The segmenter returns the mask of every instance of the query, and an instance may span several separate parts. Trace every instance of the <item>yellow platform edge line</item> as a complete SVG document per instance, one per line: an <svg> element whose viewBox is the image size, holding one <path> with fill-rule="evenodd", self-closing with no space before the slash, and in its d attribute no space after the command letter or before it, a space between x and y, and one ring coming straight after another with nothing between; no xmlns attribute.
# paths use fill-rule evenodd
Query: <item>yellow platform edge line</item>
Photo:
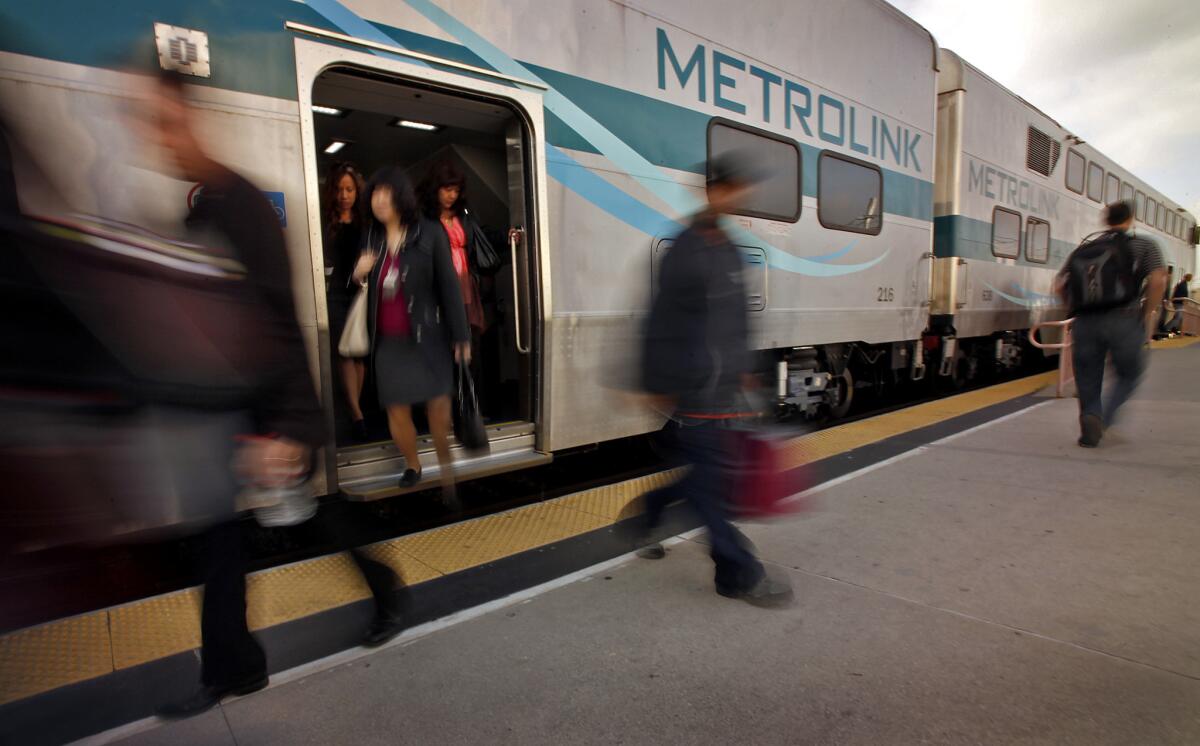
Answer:
<svg viewBox="0 0 1200 746"><path fill-rule="evenodd" d="M0 705L200 647L200 588L194 587L0 635ZM603 528L626 517L637 498L680 477L682 469L673 469L389 540L368 547L367 552L396 569L410 586ZM247 620L252 630L264 629L369 598L369 591L344 552L259 571L247 577ZM801 436L788 451L786 465L797 466L844 453L875 442L1038 391L1053 381L1055 373L1045 373L926 403Z"/></svg>
<svg viewBox="0 0 1200 746"><path fill-rule="evenodd" d="M1156 340L1151 342L1151 349L1174 349L1185 348L1200 342L1200 337L1179 337L1171 339Z"/></svg>

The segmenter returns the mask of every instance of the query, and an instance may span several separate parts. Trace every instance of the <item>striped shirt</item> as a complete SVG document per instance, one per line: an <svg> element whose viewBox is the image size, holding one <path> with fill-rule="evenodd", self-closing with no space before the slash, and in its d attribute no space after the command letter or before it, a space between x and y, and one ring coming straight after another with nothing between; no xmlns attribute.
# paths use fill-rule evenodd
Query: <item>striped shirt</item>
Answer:
<svg viewBox="0 0 1200 746"><path fill-rule="evenodd" d="M1139 285L1143 284L1151 273L1157 270L1165 269L1165 262L1160 249L1152 239L1134 234L1130 234L1128 246L1133 255L1134 263L1134 274Z"/></svg>

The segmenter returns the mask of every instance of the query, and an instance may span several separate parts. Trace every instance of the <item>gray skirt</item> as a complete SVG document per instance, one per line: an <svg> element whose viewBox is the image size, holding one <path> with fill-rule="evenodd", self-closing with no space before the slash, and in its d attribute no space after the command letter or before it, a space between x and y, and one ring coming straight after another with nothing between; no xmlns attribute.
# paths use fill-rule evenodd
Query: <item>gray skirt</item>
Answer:
<svg viewBox="0 0 1200 746"><path fill-rule="evenodd" d="M410 338L380 337L375 354L374 370L380 405L385 408L390 405L406 405L425 402L451 393L453 388L453 368L450 350L445 349L444 358L431 365L428 353Z"/></svg>

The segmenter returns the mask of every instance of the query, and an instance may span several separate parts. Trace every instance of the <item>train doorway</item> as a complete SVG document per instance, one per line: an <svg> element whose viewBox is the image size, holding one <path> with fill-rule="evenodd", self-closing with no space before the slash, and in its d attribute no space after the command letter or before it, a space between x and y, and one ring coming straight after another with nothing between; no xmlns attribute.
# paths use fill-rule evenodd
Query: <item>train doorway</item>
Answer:
<svg viewBox="0 0 1200 746"><path fill-rule="evenodd" d="M344 495L357 499L374 499L402 493L397 480L407 466L391 439L378 396L378 377L371 358L347 359L337 352L350 301L357 290L348 278L373 218L361 192L376 171L393 166L403 170L416 189L418 204L430 226L451 231L455 222L443 223L437 204L437 179L449 172L461 179L465 204L484 239L500 260L498 268L489 271L468 266L461 279L472 329L472 372L491 446L488 455L468 455L453 443L456 476L468 479L545 462L550 456L536 452L538 413L539 269L536 256L535 125L517 103L480 92L474 84L462 89L356 66L325 67L311 87L312 137L308 145L316 170L315 193L320 194L320 241L313 244L313 260L322 272L328 332L320 345L323 397L335 439L327 450L336 456L331 475ZM422 406L413 406L425 479L417 489L438 483L437 461ZM345 185L359 193L351 215L346 211ZM352 403L356 395L361 421Z"/></svg>

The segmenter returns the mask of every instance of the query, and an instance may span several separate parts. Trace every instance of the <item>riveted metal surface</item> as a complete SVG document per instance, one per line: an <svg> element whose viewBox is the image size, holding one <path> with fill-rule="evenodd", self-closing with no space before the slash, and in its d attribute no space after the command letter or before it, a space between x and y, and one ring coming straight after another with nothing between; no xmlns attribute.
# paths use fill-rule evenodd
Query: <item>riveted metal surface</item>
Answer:
<svg viewBox="0 0 1200 746"><path fill-rule="evenodd" d="M29 628L0 637L0 704L22 699L45 691L103 675L112 671L113 663L108 633L108 612L100 611Z"/></svg>
<svg viewBox="0 0 1200 746"><path fill-rule="evenodd" d="M628 517L633 503L641 496L653 490L667 486L680 478L684 469L671 469L611 485L595 488L561 498L558 504L568 508L604 518L612 522Z"/></svg>
<svg viewBox="0 0 1200 746"><path fill-rule="evenodd" d="M339 553L256 573L247 577L247 624L253 630L262 629L366 598L370 596L369 589L346 554Z"/></svg>
<svg viewBox="0 0 1200 746"><path fill-rule="evenodd" d="M443 573L450 573L484 564L514 554L567 538L608 525L610 521L598 516L563 507L552 501L537 504L467 522L451 525L432 531L405 537L397 540L404 552Z"/></svg>
<svg viewBox="0 0 1200 746"><path fill-rule="evenodd" d="M370 591L347 553L339 553L255 573L247 578L247 623L252 630L263 629L368 598ZM406 583L414 584L436 577L438 573L390 545L395 542L384 542L368 550L369 556L390 566L399 573Z"/></svg>
<svg viewBox="0 0 1200 746"><path fill-rule="evenodd" d="M1053 382L1055 373L1044 373L927 403L809 434L797 439L781 453L781 465L785 468L794 468L839 454L1005 401L1038 391Z"/></svg>
<svg viewBox="0 0 1200 746"><path fill-rule="evenodd" d="M200 589L193 588L162 595L115 607L109 611L111 632L112 664L118 670L196 648L200 645L199 615L201 600Z"/></svg>

